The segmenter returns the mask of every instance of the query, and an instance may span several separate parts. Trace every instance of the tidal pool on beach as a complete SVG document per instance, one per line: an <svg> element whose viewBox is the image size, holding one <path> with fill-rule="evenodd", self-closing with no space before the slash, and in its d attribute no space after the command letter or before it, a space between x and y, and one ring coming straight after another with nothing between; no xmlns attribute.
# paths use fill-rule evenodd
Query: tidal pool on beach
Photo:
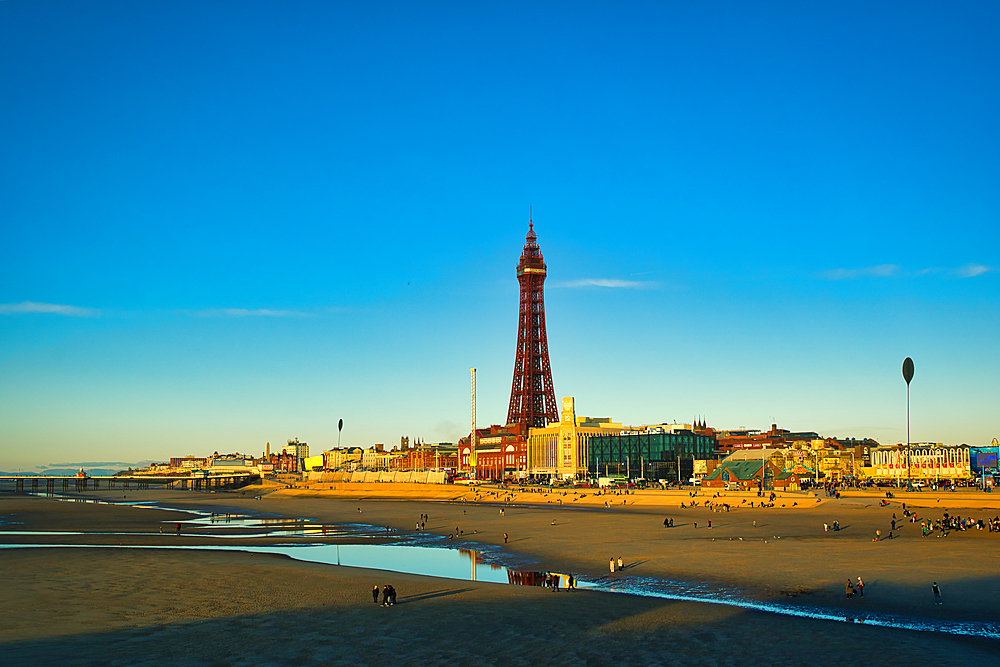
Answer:
<svg viewBox="0 0 1000 667"><path fill-rule="evenodd" d="M301 561L443 578L504 584L542 586L556 578L564 590L570 582L569 574L538 571L516 570L495 562L497 551L480 552L474 549L394 544L367 545L363 544L292 544L235 546L223 545L158 545L148 546L116 545L1 544L2 549L57 548L146 549L218 550L283 555ZM659 578L623 576L593 579L573 577L573 582L578 588L603 592L723 605L802 618L864 624L882 627L1000 639L1000 624L986 622L955 622L912 618L886 614L856 614L848 617L843 610L755 600L738 591L705 584L671 581Z"/></svg>

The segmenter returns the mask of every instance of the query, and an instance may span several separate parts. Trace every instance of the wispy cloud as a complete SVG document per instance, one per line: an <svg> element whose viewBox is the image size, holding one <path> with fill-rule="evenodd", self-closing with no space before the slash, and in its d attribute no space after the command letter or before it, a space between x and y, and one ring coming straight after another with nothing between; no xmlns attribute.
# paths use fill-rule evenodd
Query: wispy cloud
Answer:
<svg viewBox="0 0 1000 667"><path fill-rule="evenodd" d="M820 274L823 278L830 280L840 280L853 279L865 277L890 277L896 275L900 269L899 265L887 264L882 265L852 269L846 269L840 268L827 271Z"/></svg>
<svg viewBox="0 0 1000 667"><path fill-rule="evenodd" d="M222 309L210 309L191 311L186 311L193 315L201 317L303 317L307 314L301 311L289 310L263 309L224 308Z"/></svg>
<svg viewBox="0 0 1000 667"><path fill-rule="evenodd" d="M15 304L0 304L0 314L36 313L49 314L53 314L76 317L94 317L100 314L99 310L59 304L53 304L27 301Z"/></svg>
<svg viewBox="0 0 1000 667"><path fill-rule="evenodd" d="M591 279L581 279L557 283L552 286L557 287L577 288L592 287L617 288L634 289L653 289L659 286L659 283L650 281L636 281L613 279L589 278Z"/></svg>
<svg viewBox="0 0 1000 667"><path fill-rule="evenodd" d="M966 278L979 276L992 270L992 267L972 263L956 270L956 274L961 277Z"/></svg>

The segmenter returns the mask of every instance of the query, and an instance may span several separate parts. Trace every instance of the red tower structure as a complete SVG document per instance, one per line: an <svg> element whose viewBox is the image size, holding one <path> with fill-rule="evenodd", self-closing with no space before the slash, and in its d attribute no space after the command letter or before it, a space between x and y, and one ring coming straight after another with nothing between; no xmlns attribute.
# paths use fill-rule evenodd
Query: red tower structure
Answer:
<svg viewBox="0 0 1000 667"><path fill-rule="evenodd" d="M552 379L546 333L543 284L546 276L546 267L533 230L533 221L529 220L529 230L517 270L520 292L518 337L511 394L507 420L508 424L522 423L529 427L544 427L549 423L559 420Z"/></svg>

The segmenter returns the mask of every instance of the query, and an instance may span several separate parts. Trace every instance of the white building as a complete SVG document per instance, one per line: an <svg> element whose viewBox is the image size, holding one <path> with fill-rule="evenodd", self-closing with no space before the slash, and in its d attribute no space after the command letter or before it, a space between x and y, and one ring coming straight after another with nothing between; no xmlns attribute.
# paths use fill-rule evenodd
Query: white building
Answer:
<svg viewBox="0 0 1000 667"><path fill-rule="evenodd" d="M294 440L288 440L286 445L283 448L283 453L297 456L298 466L300 472L305 470L305 459L309 457L309 448L307 443L300 443L296 437Z"/></svg>
<svg viewBox="0 0 1000 667"><path fill-rule="evenodd" d="M907 453L905 445L896 445L874 448L871 453L873 476L879 479L904 481L908 479L925 481L969 479L971 475L970 452L968 445L946 446L940 443L917 443L910 446L909 466L907 466Z"/></svg>

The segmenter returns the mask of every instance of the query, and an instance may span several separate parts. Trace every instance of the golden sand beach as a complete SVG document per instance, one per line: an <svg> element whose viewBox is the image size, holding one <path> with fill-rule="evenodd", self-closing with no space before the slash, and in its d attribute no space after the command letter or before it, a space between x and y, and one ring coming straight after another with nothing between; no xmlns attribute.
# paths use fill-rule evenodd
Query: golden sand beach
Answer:
<svg viewBox="0 0 1000 667"><path fill-rule="evenodd" d="M556 593L540 588L446 579L301 562L281 556L224 551L60 548L0 551L4 576L4 621L0 628L0 651L6 664L317 664L605 665L886 664L996 664L994 640L785 616L733 607L582 590ZM430 515L425 531L441 535L463 533L455 542L501 544L508 533L507 549L537 563L538 569L571 572L594 579L607 576L608 558L622 556L626 568L621 577L654 577L737 587L753 599L776 600L842 610L845 618L878 611L946 621L997 621L996 533L981 531L952 532L947 538L921 537L914 524L904 524L897 539L871 542L871 535L901 513L901 497L883 509L873 493L773 509L713 511L701 505L712 493L696 497L699 508L679 509L688 494L610 496L620 503L607 509L597 497L551 504L557 497L515 498L515 505L503 505L495 490L438 489L289 489L254 498L255 493L132 492L127 500L156 500L167 506L225 512L248 511L334 523L358 522L412 532L421 513ZM214 544L211 539L158 533L161 524L186 519L185 514L131 507L61 502L43 497L0 495L2 543L163 545ZM950 496L939 501L963 516L986 516L988 498ZM370 588L387 583L397 587L400 604L389 609L371 603ZM845 600L842 582L861 575L867 583L864 600ZM942 585L944 604L936 607L929 586L935 579ZM838 519L842 532L824 532L822 523ZM59 532L55 535L14 535L14 530ZM674 529L661 525L666 515L675 519ZM932 507L917 514L940 512L935 498ZM925 505L927 496L905 502ZM281 538L283 543L316 538Z"/></svg>

